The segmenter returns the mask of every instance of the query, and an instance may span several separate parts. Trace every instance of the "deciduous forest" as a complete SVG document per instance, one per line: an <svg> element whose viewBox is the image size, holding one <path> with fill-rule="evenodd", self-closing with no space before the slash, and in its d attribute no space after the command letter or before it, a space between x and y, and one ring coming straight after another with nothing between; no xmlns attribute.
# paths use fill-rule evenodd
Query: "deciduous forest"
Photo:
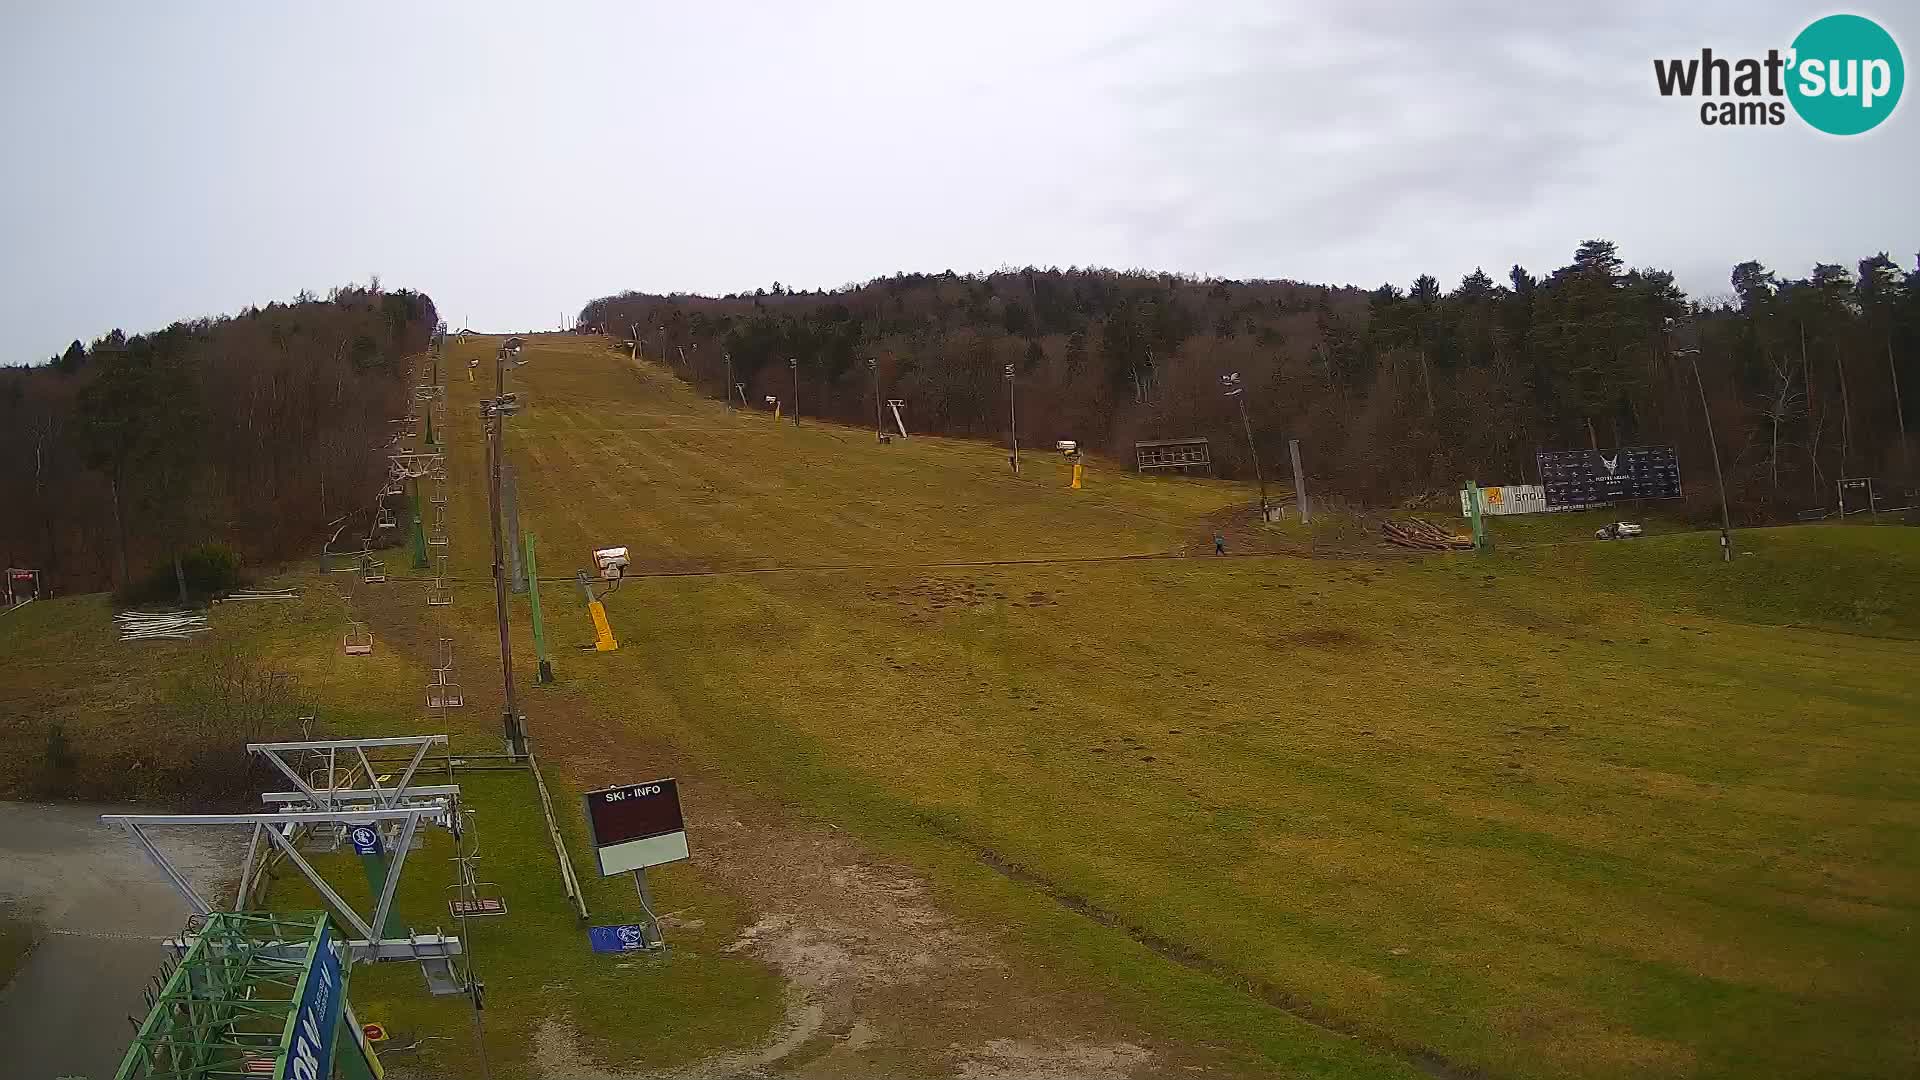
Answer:
<svg viewBox="0 0 1920 1080"><path fill-rule="evenodd" d="M350 510L365 509L385 470L377 450L388 438L388 419L405 414L410 388L404 358L425 348L439 321L431 298L417 292L381 290L376 280L371 286L336 288L324 300L309 295L224 317L175 323L159 331L129 336L117 330L88 344L75 340L62 354L37 365L0 369L0 556L10 565L40 567L53 592L96 591L165 573L183 553L210 542L226 546L250 561L270 561L312 553L327 524Z"/></svg>
<svg viewBox="0 0 1920 1080"><path fill-rule="evenodd" d="M792 292L781 286L718 298L624 293L588 303L578 325L630 339L717 397L727 362L751 403L776 395L792 409L794 359L802 414L873 424L876 369L881 397L905 399L909 424L924 431L1006 439L1008 365L1015 372L1021 444L1041 448L1066 437L1130 463L1134 439L1208 436L1221 475L1253 475L1236 403L1222 395L1222 375L1241 373L1259 456L1273 478L1291 437L1302 441L1310 483L1322 491L1367 504L1398 503L1456 489L1469 477L1484 484L1534 482L1540 449L1670 444L1679 450L1690 513L1703 519L1717 512L1705 417L1710 410L1736 518L1755 523L1833 505L1836 479L1871 475L1890 497L1914 484L1909 431L1920 418L1920 279L1883 254L1790 277L1751 261L1733 267L1724 297L1689 299L1664 270L1628 268L1610 241L1583 242L1568 265L1538 275L1516 264L1499 280L1477 269L1449 290L1431 276L1367 291L1283 281L1237 281L1094 269L1011 269L983 275L902 274L828 292Z"/></svg>

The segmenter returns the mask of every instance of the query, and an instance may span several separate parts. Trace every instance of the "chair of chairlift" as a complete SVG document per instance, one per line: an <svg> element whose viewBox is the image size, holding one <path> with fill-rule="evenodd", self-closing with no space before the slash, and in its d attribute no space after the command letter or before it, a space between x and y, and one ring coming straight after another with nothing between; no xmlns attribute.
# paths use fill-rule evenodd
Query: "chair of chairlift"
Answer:
<svg viewBox="0 0 1920 1080"><path fill-rule="evenodd" d="M463 707L464 700L459 683L440 682L428 685L426 695L426 704L429 709L445 709Z"/></svg>
<svg viewBox="0 0 1920 1080"><path fill-rule="evenodd" d="M399 525L394 512L383 506L379 510L376 522L377 528L384 530L394 529Z"/></svg>
<svg viewBox="0 0 1920 1080"><path fill-rule="evenodd" d="M444 637L438 639L434 656L434 670L443 673L451 671L453 664L453 639ZM446 678L442 677L435 681L445 682Z"/></svg>
<svg viewBox="0 0 1920 1080"><path fill-rule="evenodd" d="M351 656L359 656L370 655L373 651L373 638L370 630L366 624L357 622L349 622L349 628L343 639L344 654Z"/></svg>
<svg viewBox="0 0 1920 1080"><path fill-rule="evenodd" d="M383 583L387 580L384 570L384 563L380 560L368 557L363 559L362 566L362 579L364 583Z"/></svg>
<svg viewBox="0 0 1920 1080"><path fill-rule="evenodd" d="M455 894L449 901L449 913L458 920L474 917L489 916L503 916L507 914L504 892L496 882L472 880L470 866L465 865L471 860L464 858L456 861L461 862L464 880L447 886L447 891ZM455 906L462 903L472 905L463 911Z"/></svg>
<svg viewBox="0 0 1920 1080"><path fill-rule="evenodd" d="M427 601L428 606L450 606L452 602L451 593L444 580L448 561L447 556L438 556L438 563Z"/></svg>

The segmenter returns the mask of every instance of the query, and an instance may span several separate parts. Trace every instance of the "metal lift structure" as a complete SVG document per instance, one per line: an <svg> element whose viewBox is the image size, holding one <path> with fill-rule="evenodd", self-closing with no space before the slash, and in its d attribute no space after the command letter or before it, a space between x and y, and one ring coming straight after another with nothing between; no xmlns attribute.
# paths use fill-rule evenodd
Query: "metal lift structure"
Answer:
<svg viewBox="0 0 1920 1080"><path fill-rule="evenodd" d="M382 1073L347 997L352 964L331 932L325 912L280 913L209 913L191 930L191 943L165 968L147 996L150 1007L115 1075L116 1080L204 1080L208 1078L262 1076L282 1080L307 1077L371 1080Z"/></svg>

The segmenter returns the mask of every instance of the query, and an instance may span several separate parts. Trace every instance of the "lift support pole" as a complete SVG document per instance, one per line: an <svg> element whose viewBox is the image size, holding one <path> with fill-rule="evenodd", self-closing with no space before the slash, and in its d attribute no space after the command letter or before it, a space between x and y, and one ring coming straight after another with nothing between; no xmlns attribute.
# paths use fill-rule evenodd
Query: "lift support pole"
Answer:
<svg viewBox="0 0 1920 1080"><path fill-rule="evenodd" d="M537 683L541 685L551 685L555 680L545 641L543 618L538 589L538 575L535 551L536 543L535 534L530 530L524 533L525 565L534 641L538 660Z"/></svg>

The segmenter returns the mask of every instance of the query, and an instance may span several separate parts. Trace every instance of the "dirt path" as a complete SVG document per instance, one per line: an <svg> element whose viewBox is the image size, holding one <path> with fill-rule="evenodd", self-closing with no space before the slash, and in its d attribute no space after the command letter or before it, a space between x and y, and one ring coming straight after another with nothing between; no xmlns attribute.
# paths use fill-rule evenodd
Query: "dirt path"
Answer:
<svg viewBox="0 0 1920 1080"><path fill-rule="evenodd" d="M541 1032L537 1058L546 1076L598 1080L651 1076L663 1080L715 1080L750 1076L841 1077L953 1076L975 1080L1104 1080L1229 1074L1189 1050L1166 1045L1115 1017L1094 992L1072 987L1031 961L1010 954L990 929L968 925L940 909L924 881L909 868L886 861L839 829L798 823L765 800L731 789L682 757L670 765L682 777L691 832L699 837L698 863L745 899L758 918L728 949L750 952L782 973L789 990L784 1023L761 1045L666 1074L620 1074L597 1069L579 1054L564 1023L552 1022ZM580 784L599 784L619 773L620 763L558 747L561 717L547 710L549 759ZM674 756L660 749L628 745L619 754L654 765Z"/></svg>

